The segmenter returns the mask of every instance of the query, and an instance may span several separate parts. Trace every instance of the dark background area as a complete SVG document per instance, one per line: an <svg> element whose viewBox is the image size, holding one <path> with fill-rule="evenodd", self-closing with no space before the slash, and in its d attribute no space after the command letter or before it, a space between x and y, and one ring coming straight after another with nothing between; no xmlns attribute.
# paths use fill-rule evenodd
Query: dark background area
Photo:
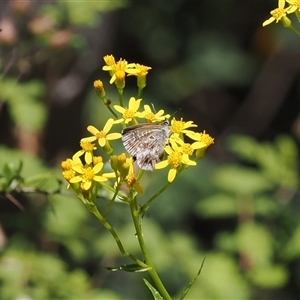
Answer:
<svg viewBox="0 0 300 300"><path fill-rule="evenodd" d="M193 120L201 131L205 130L215 139L198 171L192 171L149 213L160 225L162 236L173 236L173 231L182 231L196 240L195 253L213 255L217 251L228 254L241 274L235 286L243 286L230 294L204 281L211 273L204 273L203 285L208 284L198 299L219 299L239 297L250 299L296 299L300 289L298 251L285 257L280 255L280 251L295 252L285 249L289 236L294 236L293 228L298 227L298 178L288 186L274 181L263 193L275 201L276 209L257 215L255 211L245 217L242 213L206 217L192 208L201 200L221 191L225 194L229 191L237 197L259 199L261 191L234 192L209 177L225 164L236 164L243 168L250 167L260 172L269 154L265 154L264 159L251 160L247 155L240 157L228 149L228 140L235 134L249 136L253 144L244 143L241 152L275 143L278 136L287 135L297 150L300 131L299 105L300 38L294 33L275 23L263 28L261 23L269 17L269 12L277 6L277 1L205 0L201 1L140 1L102 1L103 6L87 1L83 4L65 1L0 1L0 64L3 78L12 78L21 85L37 79L43 84L43 92L38 99L46 110L45 121L36 129L24 127L12 113L11 105L0 91L0 144L27 153L39 158L47 168L59 168L60 161L78 151L80 137L86 136L86 126L93 122L94 126L104 124L107 118L93 90L93 81L99 78L104 82L107 92L111 93L113 103L117 103L108 76L102 69L104 56L108 54L151 67L147 79L147 87L143 94L144 101L186 120ZM20 233L41 252L55 253L65 261L69 269L82 268L86 271L95 289L111 289L136 300L148 293L144 290L131 291L118 285L118 279L131 285L140 284L138 279L103 272L98 265L117 261L117 254L113 253L107 258L104 246L94 246L99 254L84 255L74 254L66 242L66 236L49 225L43 225L43 216L51 211L46 197L25 198L14 195L28 210L24 213L2 196L0 219L6 241L14 240ZM266 287L252 278L250 258L240 249L235 251L233 246L220 246L221 237L238 232L246 219L256 222L280 242L273 246L272 263L282 263L286 268L287 279ZM167 280L173 279L173 294L179 293L175 286L181 287L183 280L192 277L189 272L169 270L168 265L162 273ZM135 94L135 80L126 80L126 93ZM85 219L83 227L98 226L95 220ZM155 187L162 178L155 174L150 181ZM88 246L90 241L79 234L76 238ZM29 234L39 224L46 231ZM18 225L9 223L16 217L22 219ZM289 168L298 171L298 160ZM2 246L4 256L9 241ZM213 273L211 281L220 281ZM278 173L279 178L290 178ZM77 5L82 7L75 13ZM246 175L245 182L251 182Z"/></svg>

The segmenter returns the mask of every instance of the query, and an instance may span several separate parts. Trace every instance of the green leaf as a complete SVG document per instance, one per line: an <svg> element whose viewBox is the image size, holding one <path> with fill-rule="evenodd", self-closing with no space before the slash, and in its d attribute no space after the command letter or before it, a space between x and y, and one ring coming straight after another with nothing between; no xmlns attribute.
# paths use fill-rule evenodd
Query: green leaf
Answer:
<svg viewBox="0 0 300 300"><path fill-rule="evenodd" d="M285 266L279 265L263 265L256 268L255 268L249 272L250 277L255 284L265 289L270 288L270 289L279 288L283 287L287 282L288 278L288 271Z"/></svg>
<svg viewBox="0 0 300 300"><path fill-rule="evenodd" d="M284 257L290 260L299 258L300 256L300 225L299 223L291 234L291 236L287 242L284 248L282 253Z"/></svg>
<svg viewBox="0 0 300 300"><path fill-rule="evenodd" d="M8 106L11 117L19 126L32 131L37 131L41 129L45 122L46 118L46 109L44 105L41 101L41 98L44 91L44 85L41 81L34 80L24 83L19 83L14 79L6 78L0 80L1 84L1 88L0 93L1 98L8 103Z"/></svg>
<svg viewBox="0 0 300 300"><path fill-rule="evenodd" d="M237 234L237 242L239 250L242 253L248 258L251 263L253 267L269 264L272 258L275 246L273 242L273 239L269 231L264 227L253 222L246 222L239 226Z"/></svg>
<svg viewBox="0 0 300 300"><path fill-rule="evenodd" d="M237 194L245 195L249 194L251 195L259 192L263 192L272 188L273 184L269 180L265 178L261 172L255 170L247 169L237 166L228 165L221 168L216 172L213 178L214 185L220 189Z"/></svg>
<svg viewBox="0 0 300 300"><path fill-rule="evenodd" d="M147 280L143 278L143 280L151 292L155 300L163 300L163 298L159 293Z"/></svg>
<svg viewBox="0 0 300 300"><path fill-rule="evenodd" d="M118 267L106 267L107 270L114 271L118 271L135 272L145 272L149 270L151 268L149 267L141 267L140 265L136 264L125 264L127 265L122 265Z"/></svg>
<svg viewBox="0 0 300 300"><path fill-rule="evenodd" d="M14 120L20 127L33 131L37 131L41 129L46 121L47 113L45 106L40 102L33 101L13 101L10 105L10 111L11 115Z"/></svg>
<svg viewBox="0 0 300 300"><path fill-rule="evenodd" d="M234 196L229 196L225 194L217 194L200 200L196 207L197 211L200 215L208 218L217 217L226 217L235 216L237 213L237 207L236 200Z"/></svg>
<svg viewBox="0 0 300 300"><path fill-rule="evenodd" d="M204 265L205 259L206 258L204 258L201 265L199 270L195 277L191 280L185 290L184 289L181 295L180 300L183 300L189 291L192 286L195 282L199 276L201 272Z"/></svg>

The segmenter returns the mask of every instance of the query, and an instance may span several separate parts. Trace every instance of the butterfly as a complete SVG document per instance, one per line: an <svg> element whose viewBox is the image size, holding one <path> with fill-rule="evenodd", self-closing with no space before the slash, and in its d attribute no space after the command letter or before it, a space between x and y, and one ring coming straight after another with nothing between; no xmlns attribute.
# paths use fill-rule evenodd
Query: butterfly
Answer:
<svg viewBox="0 0 300 300"><path fill-rule="evenodd" d="M131 154L139 167L140 168L147 171L152 171L157 163L163 159L164 153L164 148L167 140L170 134L169 122L166 118L161 124L146 123L134 125L123 129L122 134L122 138L123 144L128 153Z"/></svg>

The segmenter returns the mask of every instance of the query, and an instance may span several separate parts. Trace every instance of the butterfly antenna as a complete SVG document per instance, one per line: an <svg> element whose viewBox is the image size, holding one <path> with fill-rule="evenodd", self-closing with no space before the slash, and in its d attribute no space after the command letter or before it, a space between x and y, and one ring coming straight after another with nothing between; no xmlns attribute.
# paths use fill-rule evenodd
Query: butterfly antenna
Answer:
<svg viewBox="0 0 300 300"><path fill-rule="evenodd" d="M153 103L151 103L152 108L155 114L157 113L155 107Z"/></svg>
<svg viewBox="0 0 300 300"><path fill-rule="evenodd" d="M177 109L174 113L171 114L170 118L175 116L175 114L179 111L181 111L181 108Z"/></svg>

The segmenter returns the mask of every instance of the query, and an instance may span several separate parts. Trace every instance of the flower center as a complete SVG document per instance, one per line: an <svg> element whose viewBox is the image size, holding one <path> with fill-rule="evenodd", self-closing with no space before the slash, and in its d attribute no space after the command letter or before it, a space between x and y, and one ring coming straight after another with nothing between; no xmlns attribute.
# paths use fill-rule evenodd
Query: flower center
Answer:
<svg viewBox="0 0 300 300"><path fill-rule="evenodd" d="M272 12L271 10L271 15L277 20L281 19L282 17L286 15L285 10L282 8L278 8L274 9Z"/></svg>
<svg viewBox="0 0 300 300"><path fill-rule="evenodd" d="M133 173L129 174L126 176L126 180L129 187L131 187L136 183L137 179L135 175L136 174L131 174Z"/></svg>
<svg viewBox="0 0 300 300"><path fill-rule="evenodd" d="M172 131L173 133L177 133L179 134L183 131L185 122L183 120L182 122L182 117L181 120L175 120L172 122Z"/></svg>
<svg viewBox="0 0 300 300"><path fill-rule="evenodd" d="M66 170L62 172L64 178L68 181L69 181L75 176L75 172L72 170Z"/></svg>
<svg viewBox="0 0 300 300"><path fill-rule="evenodd" d="M106 137L106 133L102 130L100 131L96 134L97 139L98 138L105 138Z"/></svg>
<svg viewBox="0 0 300 300"><path fill-rule="evenodd" d="M82 141L81 140L80 145L85 152L90 152L94 150L94 144L90 143L92 142L86 141Z"/></svg>
<svg viewBox="0 0 300 300"><path fill-rule="evenodd" d="M63 161L61 164L62 169L65 170L70 170L72 167L72 160L70 159L66 159L68 160Z"/></svg>
<svg viewBox="0 0 300 300"><path fill-rule="evenodd" d="M183 153L188 154L190 156L193 154L194 150L191 145L192 144L186 143L185 142L182 146L182 149Z"/></svg>
<svg viewBox="0 0 300 300"><path fill-rule="evenodd" d="M199 141L202 142L208 146L214 143L214 139L209 136L209 135L205 133L205 130L204 132L199 135L201 135Z"/></svg>
<svg viewBox="0 0 300 300"><path fill-rule="evenodd" d="M174 152L170 154L168 158L168 163L174 167L172 168L176 168L180 165L182 158L182 154L178 152Z"/></svg>
<svg viewBox="0 0 300 300"><path fill-rule="evenodd" d="M123 118L126 119L130 119L134 118L134 111L129 109L126 109L123 114Z"/></svg>
<svg viewBox="0 0 300 300"><path fill-rule="evenodd" d="M89 167L85 169L82 175L83 181L92 181L94 177L95 173L94 175L94 172L91 167Z"/></svg>

